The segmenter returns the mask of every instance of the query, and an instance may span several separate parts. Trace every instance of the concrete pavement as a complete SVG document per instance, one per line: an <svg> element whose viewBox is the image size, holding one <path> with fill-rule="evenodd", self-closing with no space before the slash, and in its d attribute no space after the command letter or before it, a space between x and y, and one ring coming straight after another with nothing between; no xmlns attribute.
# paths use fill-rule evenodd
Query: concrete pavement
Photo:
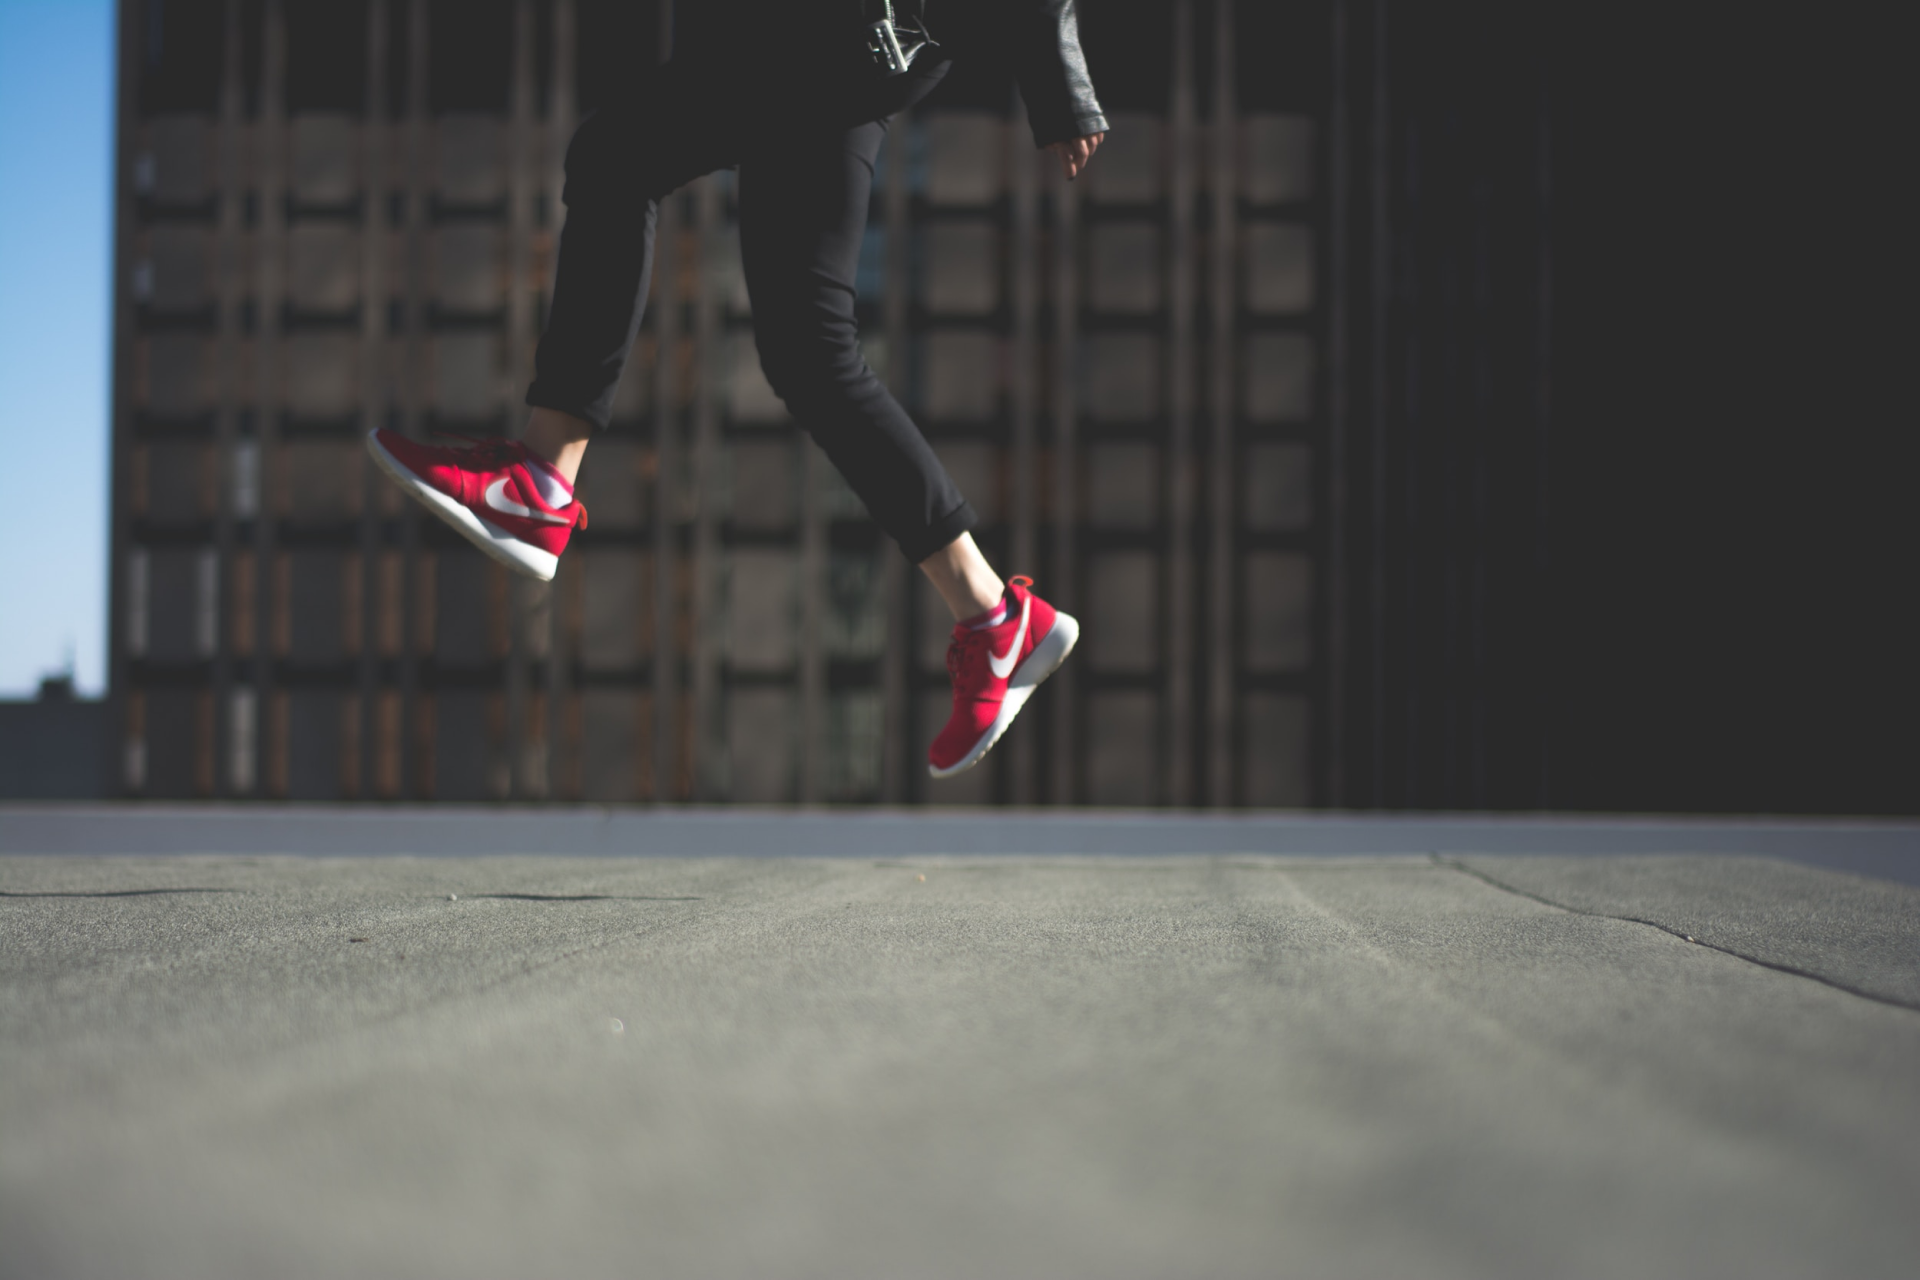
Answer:
<svg viewBox="0 0 1920 1280"><path fill-rule="evenodd" d="M1702 856L1589 859L1366 857L1311 859L1225 853L1190 857L614 858L0 857L0 1276L477 1276L1897 1276L1920 1267L1920 889L1768 860Z"/></svg>

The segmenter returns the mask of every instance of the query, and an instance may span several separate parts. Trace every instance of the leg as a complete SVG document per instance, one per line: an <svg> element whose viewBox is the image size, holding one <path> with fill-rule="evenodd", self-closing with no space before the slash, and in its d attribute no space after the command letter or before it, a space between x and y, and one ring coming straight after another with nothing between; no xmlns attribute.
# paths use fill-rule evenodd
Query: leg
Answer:
<svg viewBox="0 0 1920 1280"><path fill-rule="evenodd" d="M998 609L1005 592L1005 584L994 572L968 532L920 562L919 567L946 604L957 621L969 620Z"/></svg>
<svg viewBox="0 0 1920 1280"><path fill-rule="evenodd" d="M742 254L763 370L798 422L811 434L909 560L921 565L959 618L998 607L1001 586L968 534L978 520L913 422L868 367L858 347L854 284L876 157L886 126L872 122L849 130L827 127L779 129L751 149L741 163L740 195Z"/></svg>
<svg viewBox="0 0 1920 1280"><path fill-rule="evenodd" d="M568 214L560 238L550 315L536 355L536 377L526 396L533 410L524 442L573 481L592 431L606 428L618 382L637 336L649 287L658 199L696 177L734 162L740 112L715 91L716 77L695 69L669 63L627 98L594 113L581 124L568 148L564 196Z"/></svg>

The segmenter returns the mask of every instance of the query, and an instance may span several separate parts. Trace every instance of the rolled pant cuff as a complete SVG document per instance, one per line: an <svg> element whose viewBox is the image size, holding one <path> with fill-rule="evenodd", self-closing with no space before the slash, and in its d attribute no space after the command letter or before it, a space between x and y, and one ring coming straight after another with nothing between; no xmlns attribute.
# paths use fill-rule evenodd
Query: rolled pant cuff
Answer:
<svg viewBox="0 0 1920 1280"><path fill-rule="evenodd" d="M544 408L564 413L587 422L598 431L607 431L611 418L611 395L583 403L576 397L570 397L545 388L536 380L526 393L525 404L531 408Z"/></svg>
<svg viewBox="0 0 1920 1280"><path fill-rule="evenodd" d="M951 543L961 535L977 528L980 522L970 503L963 500L959 506L944 516L936 518L930 525L910 538L902 535L899 540L900 549L909 561L916 566Z"/></svg>

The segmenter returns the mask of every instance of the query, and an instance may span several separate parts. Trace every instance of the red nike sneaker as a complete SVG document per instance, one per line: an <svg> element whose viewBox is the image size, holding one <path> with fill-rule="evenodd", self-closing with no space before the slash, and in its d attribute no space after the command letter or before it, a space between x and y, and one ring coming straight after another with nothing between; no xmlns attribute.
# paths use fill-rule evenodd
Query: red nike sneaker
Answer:
<svg viewBox="0 0 1920 1280"><path fill-rule="evenodd" d="M1037 687L1061 665L1078 640L1079 623L1031 593L1029 578L1013 577L1007 584L1005 620L993 626L974 630L960 623L955 628L946 659L954 690L953 714L929 749L929 773L936 778L952 776L976 765L1002 736Z"/></svg>
<svg viewBox="0 0 1920 1280"><path fill-rule="evenodd" d="M564 477L517 440L483 438L467 449L425 445L383 428L368 435L366 447L378 465L411 496L495 560L516 571L542 581L551 581L574 526L587 527L587 512Z"/></svg>

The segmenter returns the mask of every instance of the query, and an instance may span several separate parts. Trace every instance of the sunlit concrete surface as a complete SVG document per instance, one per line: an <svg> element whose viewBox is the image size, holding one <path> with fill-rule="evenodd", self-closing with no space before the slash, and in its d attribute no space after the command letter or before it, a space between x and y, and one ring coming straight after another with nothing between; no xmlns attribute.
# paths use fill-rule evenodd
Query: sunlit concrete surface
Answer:
<svg viewBox="0 0 1920 1280"><path fill-rule="evenodd" d="M1295 857L1230 853L1165 856L561 857L5 856L0 867L0 1273L10 1277L497 1276L1899 1276L1920 1261L1920 888L1803 865L1727 855Z"/></svg>

